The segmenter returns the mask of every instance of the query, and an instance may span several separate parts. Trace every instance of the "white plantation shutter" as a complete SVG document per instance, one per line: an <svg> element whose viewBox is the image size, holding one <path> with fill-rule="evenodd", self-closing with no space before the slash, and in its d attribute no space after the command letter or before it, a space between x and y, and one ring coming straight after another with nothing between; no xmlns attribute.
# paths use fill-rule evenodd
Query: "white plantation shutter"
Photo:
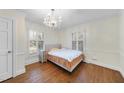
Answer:
<svg viewBox="0 0 124 93"><path fill-rule="evenodd" d="M82 32L76 32L72 33L72 49L75 50L84 51L84 46L83 48L84 44L84 36Z"/></svg>
<svg viewBox="0 0 124 93"><path fill-rule="evenodd" d="M40 35L37 37L39 37L38 44L39 49L42 50L44 49L44 33L42 32L38 34Z"/></svg>

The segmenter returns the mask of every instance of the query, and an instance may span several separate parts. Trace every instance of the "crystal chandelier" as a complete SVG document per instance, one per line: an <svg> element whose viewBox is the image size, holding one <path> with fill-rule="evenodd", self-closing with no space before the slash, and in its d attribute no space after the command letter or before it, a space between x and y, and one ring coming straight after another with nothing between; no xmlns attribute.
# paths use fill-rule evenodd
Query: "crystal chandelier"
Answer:
<svg viewBox="0 0 124 93"><path fill-rule="evenodd" d="M49 13L45 18L44 16L44 20L43 23L47 26L52 28L56 28L62 21L62 17L60 16L56 16L55 13L55 9L51 9L51 13Z"/></svg>

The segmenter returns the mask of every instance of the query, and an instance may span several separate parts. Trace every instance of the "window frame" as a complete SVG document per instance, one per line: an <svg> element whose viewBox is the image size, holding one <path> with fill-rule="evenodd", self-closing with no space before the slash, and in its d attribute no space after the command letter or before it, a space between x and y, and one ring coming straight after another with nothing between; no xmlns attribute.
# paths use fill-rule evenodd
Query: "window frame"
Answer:
<svg viewBox="0 0 124 93"><path fill-rule="evenodd" d="M29 47L28 46L29 54L37 54L39 50L39 41L43 41L44 42L44 33L43 32L38 32L36 30L29 30L29 34L28 35L29 35ZM43 37L41 37L41 40L38 38L39 36L42 33ZM35 42L34 45L33 45L33 42ZM32 37L30 33L32 33ZM44 43L43 43L43 46L44 46ZM33 46L31 47L31 45ZM32 42L32 45L31 42ZM44 48L44 47L43 48Z"/></svg>

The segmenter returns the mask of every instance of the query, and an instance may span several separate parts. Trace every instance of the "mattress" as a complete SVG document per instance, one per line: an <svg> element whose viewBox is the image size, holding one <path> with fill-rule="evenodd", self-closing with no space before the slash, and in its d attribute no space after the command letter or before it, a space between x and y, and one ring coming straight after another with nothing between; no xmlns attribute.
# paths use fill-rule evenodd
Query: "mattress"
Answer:
<svg viewBox="0 0 124 93"><path fill-rule="evenodd" d="M68 49L58 49L60 50L50 51L49 50L48 54L51 55L59 57L69 61L70 62L72 62L73 59L74 61L74 59L82 54L82 52L80 51Z"/></svg>

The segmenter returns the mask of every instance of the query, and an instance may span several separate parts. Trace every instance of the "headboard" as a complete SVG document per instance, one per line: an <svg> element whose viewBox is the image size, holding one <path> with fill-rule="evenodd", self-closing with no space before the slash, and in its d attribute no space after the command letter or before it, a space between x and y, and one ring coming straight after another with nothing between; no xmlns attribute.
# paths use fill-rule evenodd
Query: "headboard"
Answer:
<svg viewBox="0 0 124 93"><path fill-rule="evenodd" d="M61 44L46 44L45 47L45 51L48 51L52 49L53 48L59 48L60 49L61 48Z"/></svg>

